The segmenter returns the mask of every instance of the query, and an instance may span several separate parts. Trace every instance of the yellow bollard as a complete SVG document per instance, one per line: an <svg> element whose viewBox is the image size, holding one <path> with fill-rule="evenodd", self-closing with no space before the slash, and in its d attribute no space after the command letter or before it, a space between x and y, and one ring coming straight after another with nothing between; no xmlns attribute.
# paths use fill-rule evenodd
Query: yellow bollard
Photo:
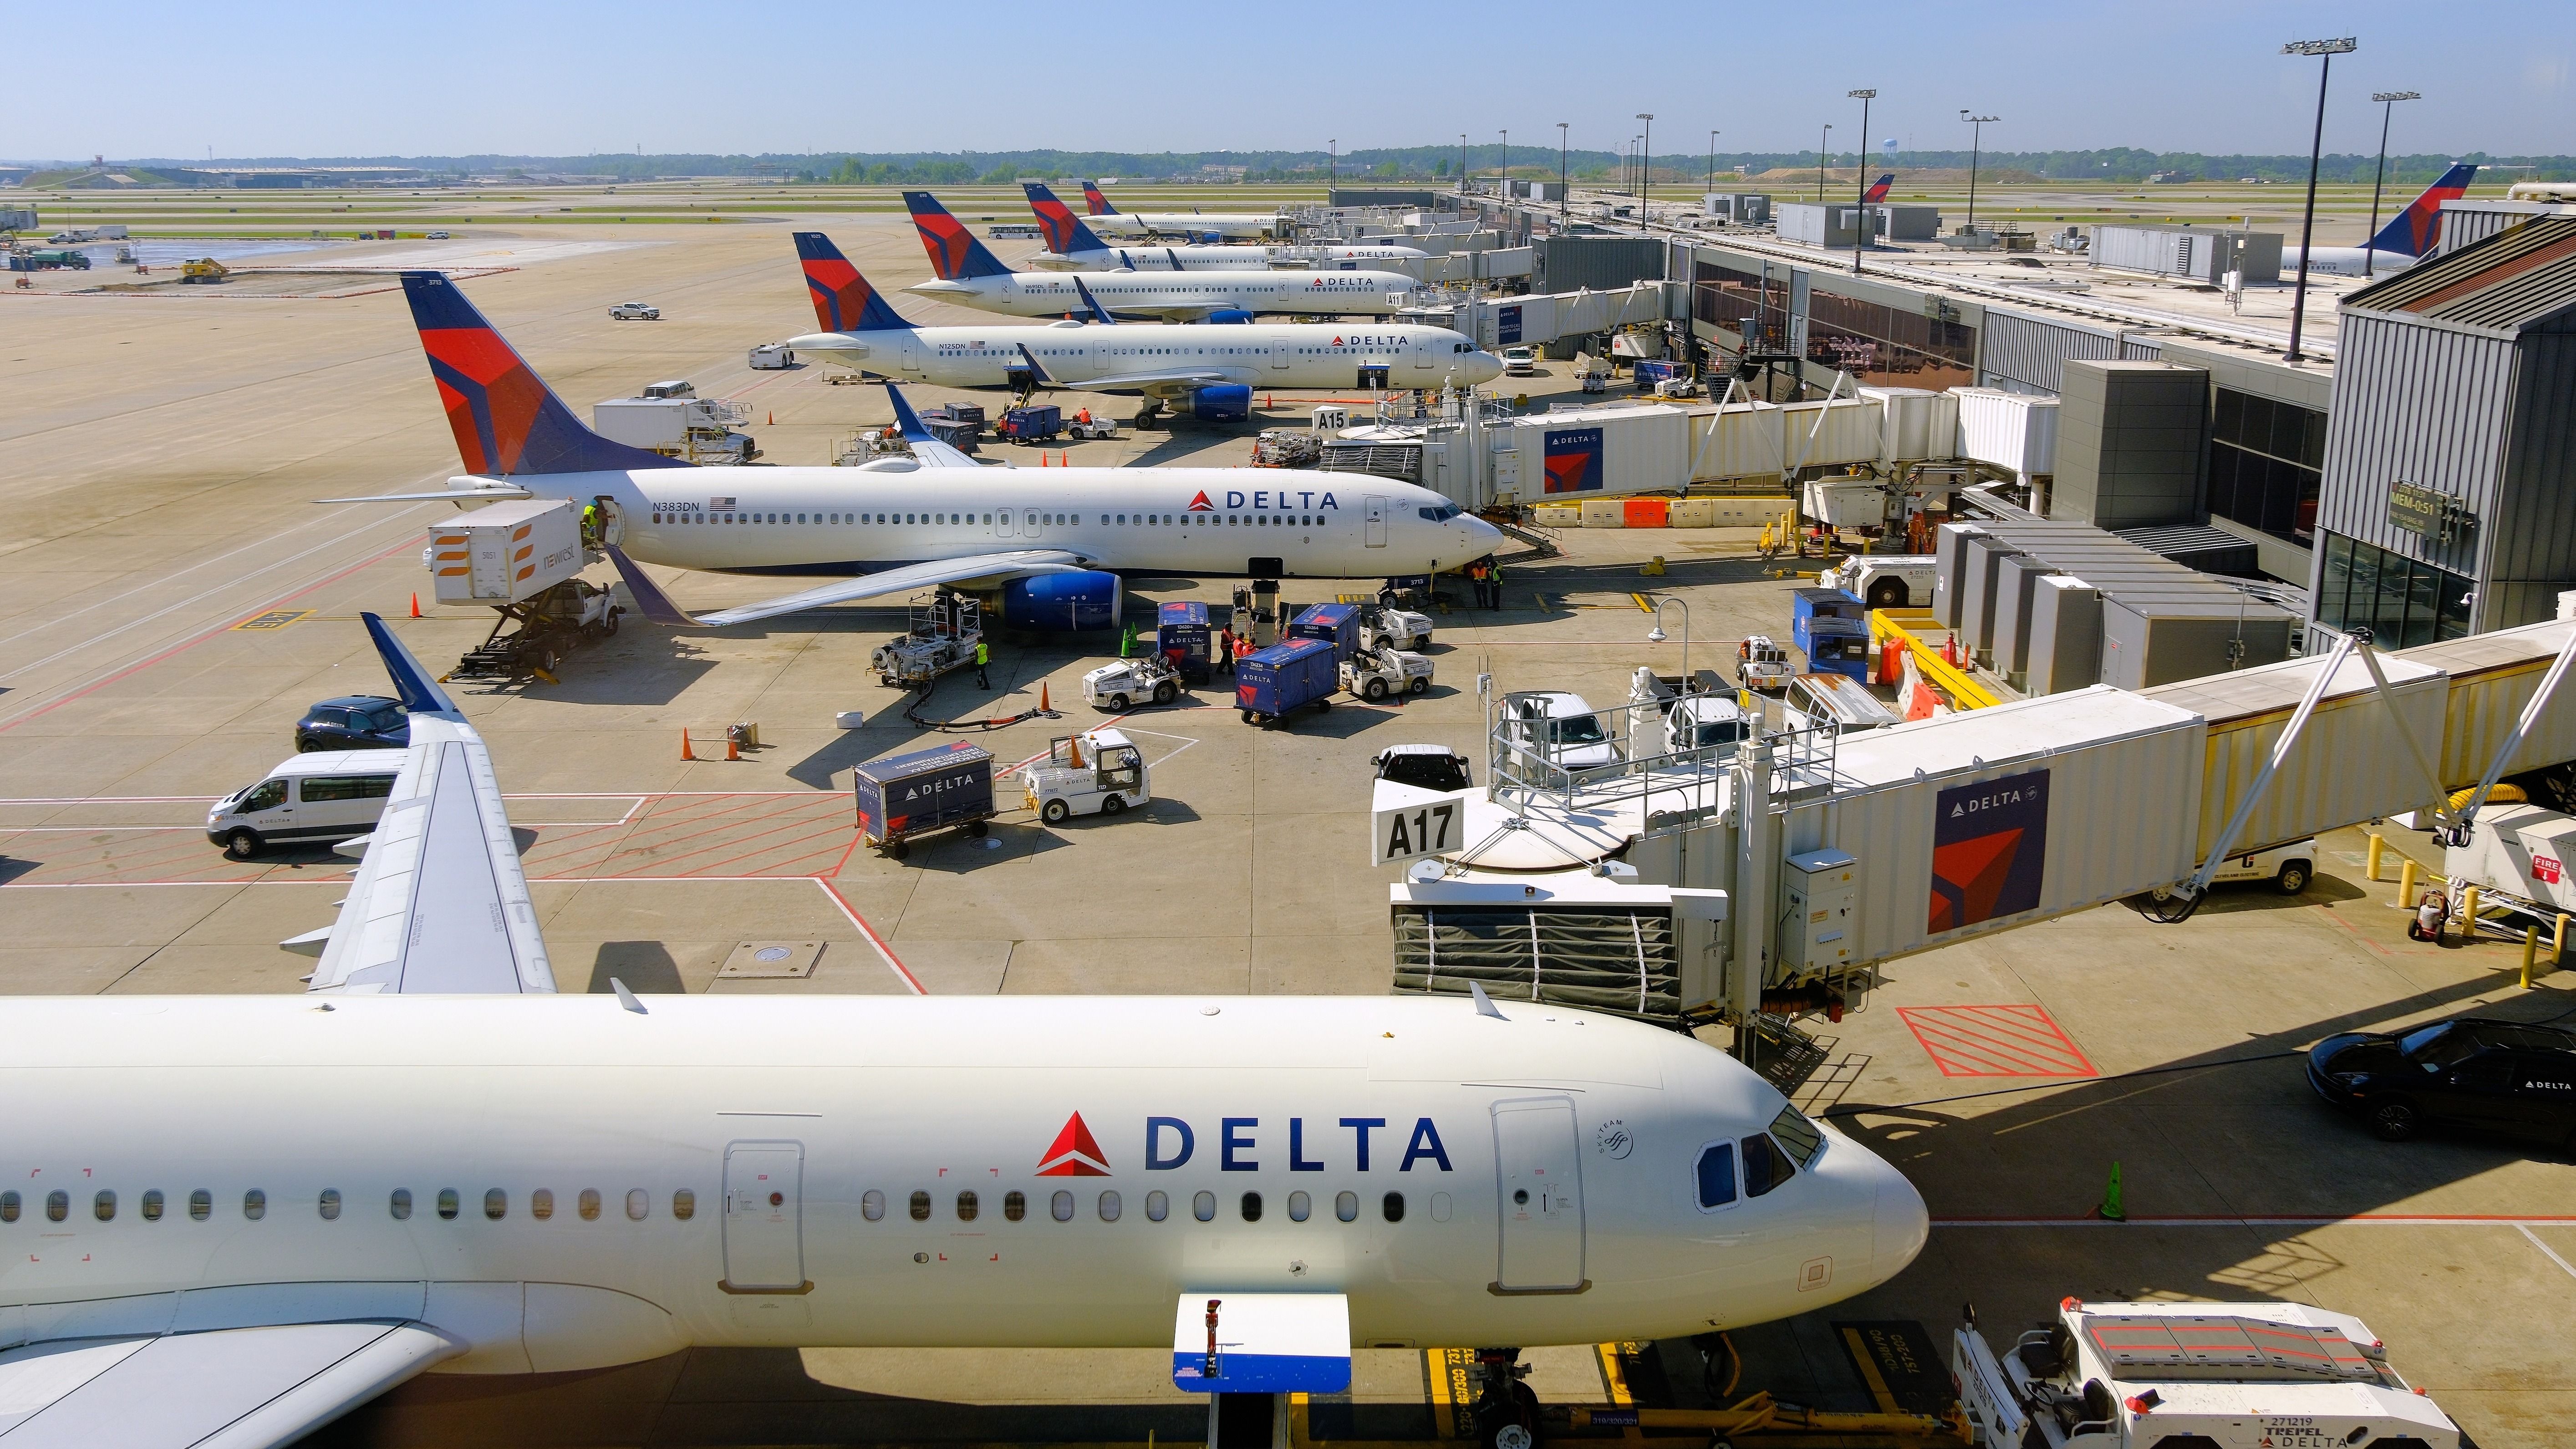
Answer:
<svg viewBox="0 0 2576 1449"><path fill-rule="evenodd" d="M2557 915L2553 936L2552 951L2552 970L2564 963L2567 933L2571 915L2563 912Z"/></svg>
<svg viewBox="0 0 2576 1449"><path fill-rule="evenodd" d="M2537 945L2537 923L2527 924L2522 949L2520 976L2521 989L2530 990Z"/></svg>
<svg viewBox="0 0 2576 1449"><path fill-rule="evenodd" d="M2464 891L2462 919L2463 923L2462 938L2463 945L2473 943L2478 923L2479 887L2471 884Z"/></svg>
<svg viewBox="0 0 2576 1449"><path fill-rule="evenodd" d="M2385 839L2379 832L2371 832L2368 837L2366 869L2366 880L2375 883L2380 881L2383 854L2385 849Z"/></svg>
<svg viewBox="0 0 2576 1449"><path fill-rule="evenodd" d="M2407 856L2402 863L2399 895L2401 908L2411 911L2416 908L2418 862Z"/></svg>

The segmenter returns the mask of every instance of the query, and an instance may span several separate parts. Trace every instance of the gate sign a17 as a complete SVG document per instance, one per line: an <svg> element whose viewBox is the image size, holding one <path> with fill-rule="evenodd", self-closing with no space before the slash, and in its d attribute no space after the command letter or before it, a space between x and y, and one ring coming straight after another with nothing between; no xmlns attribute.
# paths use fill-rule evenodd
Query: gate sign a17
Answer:
<svg viewBox="0 0 2576 1449"><path fill-rule="evenodd" d="M1469 845L1463 835L1471 791L1424 798L1402 807L1374 811L1372 864L1385 865L1463 851Z"/></svg>
<svg viewBox="0 0 2576 1449"><path fill-rule="evenodd" d="M2049 771L2042 770L1952 787L1938 792L1927 929L1935 934L2035 909L2040 904L2046 841Z"/></svg>
<svg viewBox="0 0 2576 1449"><path fill-rule="evenodd" d="M1603 430L1597 427L1546 430L1543 437L1544 492L1550 495L1600 490L1603 485Z"/></svg>

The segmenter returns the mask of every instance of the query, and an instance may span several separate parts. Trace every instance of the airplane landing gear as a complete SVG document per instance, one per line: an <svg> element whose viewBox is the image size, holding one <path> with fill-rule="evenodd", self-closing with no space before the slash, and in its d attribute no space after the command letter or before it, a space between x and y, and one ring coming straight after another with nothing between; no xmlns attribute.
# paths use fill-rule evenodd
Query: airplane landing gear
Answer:
<svg viewBox="0 0 2576 1449"><path fill-rule="evenodd" d="M1539 1404L1535 1392L1523 1381L1530 1369L1518 1362L1519 1348L1478 1348L1476 1362L1481 1384L1472 1409L1482 1449L1535 1449L1538 1440Z"/></svg>
<svg viewBox="0 0 2576 1449"><path fill-rule="evenodd" d="M1141 402L1132 425L1140 431L1150 428L1163 411L1163 403L1158 399L1148 397Z"/></svg>

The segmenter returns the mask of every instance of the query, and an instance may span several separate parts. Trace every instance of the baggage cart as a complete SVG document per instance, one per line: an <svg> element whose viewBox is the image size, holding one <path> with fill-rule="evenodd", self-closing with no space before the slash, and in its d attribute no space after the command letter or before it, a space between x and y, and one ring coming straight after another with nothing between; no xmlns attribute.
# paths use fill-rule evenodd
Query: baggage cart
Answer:
<svg viewBox="0 0 2576 1449"><path fill-rule="evenodd" d="M1052 404L1035 404L1007 409L996 431L998 436L1008 442L1025 445L1055 438L1063 432L1063 416L1060 407Z"/></svg>
<svg viewBox="0 0 2576 1449"><path fill-rule="evenodd" d="M857 825L866 843L896 861L908 857L911 839L936 830L961 827L972 838L986 834L988 821L994 814L992 755L980 747L961 741L950 744L860 764L854 770L854 794Z"/></svg>
<svg viewBox="0 0 2576 1449"><path fill-rule="evenodd" d="M1213 666L1213 628L1208 606L1199 600L1164 601L1157 609L1156 652L1171 663L1182 679L1191 684L1206 684L1211 681Z"/></svg>
<svg viewBox="0 0 2576 1449"><path fill-rule="evenodd" d="M1248 654L1236 661L1236 703L1244 724L1268 724L1305 705L1313 705L1319 713L1331 710L1331 696L1339 687L1338 658L1331 642L1314 639L1296 639Z"/></svg>

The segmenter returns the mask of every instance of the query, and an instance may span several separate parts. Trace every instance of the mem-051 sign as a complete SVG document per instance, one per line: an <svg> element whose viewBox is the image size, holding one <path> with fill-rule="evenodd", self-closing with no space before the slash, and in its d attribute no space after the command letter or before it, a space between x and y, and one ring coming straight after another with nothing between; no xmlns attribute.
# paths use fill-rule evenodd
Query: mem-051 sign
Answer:
<svg viewBox="0 0 2576 1449"><path fill-rule="evenodd" d="M2413 482L2399 480L2391 482L2387 509L2392 525L2432 543L2449 544L2464 541L2476 528L2477 516L2455 497Z"/></svg>

